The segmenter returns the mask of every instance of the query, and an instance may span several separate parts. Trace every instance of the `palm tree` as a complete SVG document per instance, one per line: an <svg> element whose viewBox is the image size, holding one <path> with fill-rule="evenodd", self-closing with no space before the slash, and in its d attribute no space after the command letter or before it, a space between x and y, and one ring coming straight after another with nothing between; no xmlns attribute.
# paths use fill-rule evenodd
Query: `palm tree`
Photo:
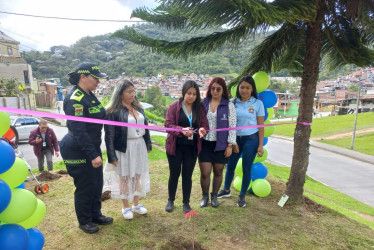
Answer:
<svg viewBox="0 0 374 250"><path fill-rule="evenodd" d="M303 199L303 188L309 160L309 143L311 128L301 122L312 123L313 104L319 72L320 58L325 57L329 67L333 69L346 64L355 64L361 67L365 66L374 65L374 0L276 0L272 1L256 0L162 0L156 9L139 8L133 11L132 17L137 17L149 22L171 29L179 29L191 32L208 27L223 26L230 27L222 32L216 32L204 37L195 37L185 41L173 42L152 39L143 35L131 28L127 28L115 32L114 36L128 40L157 52L165 53L175 57L186 57L202 53L208 53L218 49L225 45L236 47L242 40L259 33L273 29L277 30L268 35L263 42L252 51L247 65L243 70L240 76L262 70L268 72L289 69L293 75L302 75L298 122L294 135L294 151L290 175L286 192L291 203L301 203Z"/></svg>

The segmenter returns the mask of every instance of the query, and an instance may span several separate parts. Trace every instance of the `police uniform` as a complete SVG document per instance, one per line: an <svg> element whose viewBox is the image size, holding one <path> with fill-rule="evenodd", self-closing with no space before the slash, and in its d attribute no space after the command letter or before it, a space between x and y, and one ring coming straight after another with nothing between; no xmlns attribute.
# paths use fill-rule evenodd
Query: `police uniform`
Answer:
<svg viewBox="0 0 374 250"><path fill-rule="evenodd" d="M68 120L67 122L68 132L60 142L60 149L61 155L66 165L68 174L74 178L74 183L76 188L75 193L75 209L78 220L81 225L91 223L101 216L101 198L103 183L103 167L94 168L91 161L102 155L100 147L101 143L101 132L103 125L99 124L81 122ZM63 108L66 115L99 119L105 119L105 110L99 100L94 96L92 92L88 94L76 85L64 99Z"/></svg>

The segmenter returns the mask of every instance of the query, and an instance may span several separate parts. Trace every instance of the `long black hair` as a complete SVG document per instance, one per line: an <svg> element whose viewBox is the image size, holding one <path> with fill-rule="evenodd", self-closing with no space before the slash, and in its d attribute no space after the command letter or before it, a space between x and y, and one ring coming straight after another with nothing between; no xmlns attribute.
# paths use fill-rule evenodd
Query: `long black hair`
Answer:
<svg viewBox="0 0 374 250"><path fill-rule="evenodd" d="M200 115L200 110L201 100L199 88L198 84L194 81L192 80L188 80L183 84L182 91L182 95L183 99L184 99L186 92L191 88L195 88L196 90L196 99L192 106L192 112L194 113L193 118L193 119L200 127L200 120L201 122Z"/></svg>
<svg viewBox="0 0 374 250"><path fill-rule="evenodd" d="M239 91L241 83L243 82L247 82L248 83L252 86L252 90L253 90L251 94L251 96L255 97L257 100L258 98L255 82L253 78L251 77L253 76L245 76L241 78L238 85L236 92L236 97L240 99L241 99L241 96Z"/></svg>

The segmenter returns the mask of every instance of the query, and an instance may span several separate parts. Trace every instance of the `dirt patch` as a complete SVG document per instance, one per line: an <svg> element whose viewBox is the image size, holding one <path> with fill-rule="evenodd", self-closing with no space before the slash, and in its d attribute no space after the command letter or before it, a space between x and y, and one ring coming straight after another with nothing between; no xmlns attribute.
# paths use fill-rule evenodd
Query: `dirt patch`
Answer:
<svg viewBox="0 0 374 250"><path fill-rule="evenodd" d="M168 249L185 250L193 249L200 250L206 249L201 246L201 244L195 241L193 245L192 242L193 241L187 241L186 239L182 238L171 238L169 242L165 244L166 245L160 248L160 249L164 250Z"/></svg>
<svg viewBox="0 0 374 250"><path fill-rule="evenodd" d="M369 215L360 213L356 211L352 211L355 213L367 220L373 222L374 222L374 216Z"/></svg>
<svg viewBox="0 0 374 250"><path fill-rule="evenodd" d="M60 170L56 173L63 175L69 174L67 172L67 171L68 170Z"/></svg>
<svg viewBox="0 0 374 250"><path fill-rule="evenodd" d="M50 172L46 171L43 172L37 176L36 177L38 181L49 181L57 179L61 177L61 175L59 174L54 174Z"/></svg>
<svg viewBox="0 0 374 250"><path fill-rule="evenodd" d="M101 201L103 201L111 199L111 191L106 191L102 193L101 197Z"/></svg>
<svg viewBox="0 0 374 250"><path fill-rule="evenodd" d="M315 202L309 198L305 196L304 197L304 203L306 207L307 210L311 212L322 212L324 208L322 205Z"/></svg>
<svg viewBox="0 0 374 250"><path fill-rule="evenodd" d="M326 140L339 139L347 137L351 137L352 136L352 132L345 132L347 133L342 133L333 135L320 137L315 137L311 139L313 140ZM366 129L356 130L356 134L361 134L374 132L374 128L368 128Z"/></svg>

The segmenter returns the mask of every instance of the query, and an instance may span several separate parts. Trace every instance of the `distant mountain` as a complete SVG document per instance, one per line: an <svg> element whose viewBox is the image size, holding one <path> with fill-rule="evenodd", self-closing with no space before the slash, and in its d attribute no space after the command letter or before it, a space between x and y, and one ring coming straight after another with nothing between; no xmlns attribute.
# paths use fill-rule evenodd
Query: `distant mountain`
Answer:
<svg viewBox="0 0 374 250"><path fill-rule="evenodd" d="M73 70L80 62L87 61L98 63L102 71L108 74L113 79L122 74L136 76L138 77L162 74L166 75L190 73L218 75L225 76L231 78L237 76L247 62L251 50L262 41L263 36L259 35L255 38L251 37L242 43L235 49L227 47L213 53L191 57L187 60L181 59L177 59L161 54L152 53L148 50L125 40L114 38L109 33L101 36L88 37L82 38L73 45L69 47L65 46L53 46L48 52L25 52L21 55L32 67L34 77L41 79L56 77L60 78L64 85L68 85L68 80L67 73ZM212 29L207 29L203 32L199 31L192 34L180 31L161 29L151 24L140 24L135 27L141 32L149 36L160 39L171 41L177 41L186 39L195 36L202 36L217 31L223 31L223 29L214 30ZM334 74L324 74L325 69L321 67L321 76L337 78ZM279 76L288 76L288 70L283 70L274 75Z"/></svg>

